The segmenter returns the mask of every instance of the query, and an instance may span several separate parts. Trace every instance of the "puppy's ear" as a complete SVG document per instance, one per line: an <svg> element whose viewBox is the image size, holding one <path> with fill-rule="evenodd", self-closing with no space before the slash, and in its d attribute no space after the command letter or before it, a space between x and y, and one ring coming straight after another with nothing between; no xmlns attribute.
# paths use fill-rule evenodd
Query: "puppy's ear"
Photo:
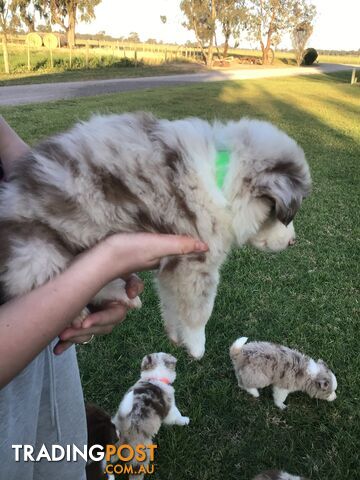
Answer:
<svg viewBox="0 0 360 480"><path fill-rule="evenodd" d="M142 362L141 367L142 372L144 370L149 370L153 368L154 364L153 360L152 355L147 355L143 358Z"/></svg>
<svg viewBox="0 0 360 480"><path fill-rule="evenodd" d="M309 194L311 185L309 171L306 164L298 162L285 160L279 160L273 165L258 173L253 181L253 195L257 197L262 197L266 198L273 204L275 213L278 220L287 225L292 221L304 198Z"/></svg>
<svg viewBox="0 0 360 480"><path fill-rule="evenodd" d="M171 355L167 354L165 359L164 360L165 366L169 369L175 370L177 361L177 359Z"/></svg>
<svg viewBox="0 0 360 480"><path fill-rule="evenodd" d="M317 363L325 367L325 368L329 368L325 361L321 360L323 359L318 359Z"/></svg>

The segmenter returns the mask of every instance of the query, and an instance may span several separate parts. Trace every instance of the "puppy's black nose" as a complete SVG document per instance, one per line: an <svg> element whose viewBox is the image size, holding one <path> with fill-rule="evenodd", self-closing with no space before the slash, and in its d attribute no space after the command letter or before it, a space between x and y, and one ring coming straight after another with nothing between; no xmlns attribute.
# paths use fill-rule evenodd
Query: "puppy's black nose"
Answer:
<svg viewBox="0 0 360 480"><path fill-rule="evenodd" d="M293 238L289 240L289 244L287 245L291 246L295 245L296 241L295 238Z"/></svg>

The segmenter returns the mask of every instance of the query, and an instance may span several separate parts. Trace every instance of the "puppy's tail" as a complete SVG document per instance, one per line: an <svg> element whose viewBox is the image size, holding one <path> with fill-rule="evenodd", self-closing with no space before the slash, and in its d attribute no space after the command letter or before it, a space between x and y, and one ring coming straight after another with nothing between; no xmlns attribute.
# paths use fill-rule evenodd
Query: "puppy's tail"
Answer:
<svg viewBox="0 0 360 480"><path fill-rule="evenodd" d="M234 342L230 348L230 355L231 357L237 355L248 340L248 337L240 337Z"/></svg>
<svg viewBox="0 0 360 480"><path fill-rule="evenodd" d="M118 433L119 437L130 429L131 423L131 414L133 406L133 398L134 396L133 391L129 391L124 397L121 402L118 410L116 414L113 418L112 421L116 428Z"/></svg>

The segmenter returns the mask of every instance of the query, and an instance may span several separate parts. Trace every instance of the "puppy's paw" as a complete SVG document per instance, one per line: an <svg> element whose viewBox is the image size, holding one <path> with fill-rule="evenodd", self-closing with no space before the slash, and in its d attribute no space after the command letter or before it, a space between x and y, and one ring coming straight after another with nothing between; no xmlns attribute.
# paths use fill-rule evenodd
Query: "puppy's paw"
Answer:
<svg viewBox="0 0 360 480"><path fill-rule="evenodd" d="M182 416L179 421L179 425L188 425L190 422L190 418L188 417Z"/></svg>
<svg viewBox="0 0 360 480"><path fill-rule="evenodd" d="M285 410L287 407L284 403L280 403L275 405L281 410Z"/></svg>
<svg viewBox="0 0 360 480"><path fill-rule="evenodd" d="M253 388L246 389L247 392L255 398L258 398L260 395L258 389L254 388Z"/></svg>
<svg viewBox="0 0 360 480"><path fill-rule="evenodd" d="M204 355L205 351L205 349L188 349L188 351L191 357L192 357L196 360L201 360Z"/></svg>
<svg viewBox="0 0 360 480"><path fill-rule="evenodd" d="M194 359L199 360L204 356L205 350L205 329L203 328L194 329L188 328L184 328L181 334L183 339L182 343L186 348L189 353Z"/></svg>
<svg viewBox="0 0 360 480"><path fill-rule="evenodd" d="M122 299L121 302L122 303L129 308L141 309L142 303L139 297L138 296L130 300L128 297L126 299Z"/></svg>
<svg viewBox="0 0 360 480"><path fill-rule="evenodd" d="M85 307L76 318L72 321L71 326L74 328L81 328L81 326L84 320L89 316L91 312L90 311L87 307Z"/></svg>

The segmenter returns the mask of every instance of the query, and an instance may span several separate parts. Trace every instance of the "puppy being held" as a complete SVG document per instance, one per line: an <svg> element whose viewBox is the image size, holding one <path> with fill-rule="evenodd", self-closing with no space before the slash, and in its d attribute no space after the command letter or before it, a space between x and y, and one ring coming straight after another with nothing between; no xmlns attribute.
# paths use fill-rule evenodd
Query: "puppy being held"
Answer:
<svg viewBox="0 0 360 480"><path fill-rule="evenodd" d="M287 347L268 342L251 342L247 344L247 337L241 337L234 342L230 349L230 355L238 382L239 387L245 390L254 397L259 397L259 389L272 385L275 405L282 410L286 408L285 401L289 393L299 391L305 391L310 397L330 401L336 400L337 381L335 376L325 363L320 359L316 362L311 358L297 351Z"/></svg>
<svg viewBox="0 0 360 480"><path fill-rule="evenodd" d="M117 412L112 421L116 428L120 439L120 443L131 445L134 449L138 444L147 445L152 444L153 438L158 432L162 423L170 425L189 425L189 417L182 416L175 403L174 389L172 385L176 378L176 358L169 354L161 352L147 355L142 359L140 379L129 390L122 399ZM132 465L138 471L139 466L149 464L149 458L139 464L134 458ZM134 474L130 479L135 478L140 479L144 476Z"/></svg>
<svg viewBox="0 0 360 480"><path fill-rule="evenodd" d="M295 243L295 233L292 221L303 200L310 191L310 173L303 151L294 140L271 124L263 121L245 119L224 123L215 122L211 124L198 118L170 121L142 113L131 113L122 115L94 116L90 121L80 123L67 132L43 141L17 162L8 180L0 189L0 294L4 301L23 294L44 283L68 267L75 256L113 233L146 232L190 235L208 244L210 250L206 253L164 258L157 274L157 282L165 327L169 337L174 343L184 345L192 356L199 359L205 353L205 327L212 311L219 281L219 270L232 246L249 244L259 249L278 252ZM129 306L141 306L140 299L128 300L122 280L115 280L100 291L93 300L94 304L110 301L121 301Z"/></svg>

